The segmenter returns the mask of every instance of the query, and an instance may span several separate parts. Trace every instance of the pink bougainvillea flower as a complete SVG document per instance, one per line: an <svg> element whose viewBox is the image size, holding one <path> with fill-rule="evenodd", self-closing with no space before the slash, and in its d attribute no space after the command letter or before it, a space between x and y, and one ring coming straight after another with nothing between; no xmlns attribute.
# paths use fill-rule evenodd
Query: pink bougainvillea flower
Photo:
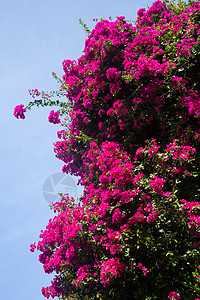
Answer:
<svg viewBox="0 0 200 300"><path fill-rule="evenodd" d="M24 105L20 104L22 105L17 105L14 110L14 114L13 114L17 119L22 118L20 119L25 119L25 117L24 113L26 112L26 108L24 108Z"/></svg>
<svg viewBox="0 0 200 300"><path fill-rule="evenodd" d="M52 110L49 115L48 119L50 123L57 124L59 124L61 122L59 118L59 113L58 112L54 112L54 110Z"/></svg>
<svg viewBox="0 0 200 300"><path fill-rule="evenodd" d="M180 300L181 299L179 295L175 292L171 291L168 296L168 299L176 300Z"/></svg>

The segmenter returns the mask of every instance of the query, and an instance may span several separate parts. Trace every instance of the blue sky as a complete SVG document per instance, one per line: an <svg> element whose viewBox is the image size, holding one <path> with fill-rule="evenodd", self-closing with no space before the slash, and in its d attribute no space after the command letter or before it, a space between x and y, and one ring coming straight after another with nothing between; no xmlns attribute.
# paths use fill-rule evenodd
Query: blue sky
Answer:
<svg viewBox="0 0 200 300"><path fill-rule="evenodd" d="M37 240L41 229L45 228L49 219L53 215L42 195L43 184L47 178L53 174L61 171L62 163L54 157L53 144L57 139L56 131L60 130L60 126L51 124L47 120L50 108L40 109L35 108L27 113L25 120L18 120L13 117L13 110L15 106L22 103L26 105L31 99L27 89L52 90L58 87L51 75L52 71L56 72L58 76L62 76L62 61L67 58L74 59L78 58L82 53L86 36L78 22L79 17L92 29L94 25L92 18L106 18L124 15L128 20L135 20L137 9L153 4L153 1L147 0L136 1L132 0L103 0L99 1L93 0L85 1L75 0L71 1L63 0L0 0L0 87L1 109L0 127L1 141L1 154L0 158L1 172L0 184L1 188L0 207L0 291L1 299L8 300L40 300L45 299L41 294L41 287L46 286L51 282L52 275L44 274L42 266L38 261L38 253L31 253L28 246Z"/></svg>

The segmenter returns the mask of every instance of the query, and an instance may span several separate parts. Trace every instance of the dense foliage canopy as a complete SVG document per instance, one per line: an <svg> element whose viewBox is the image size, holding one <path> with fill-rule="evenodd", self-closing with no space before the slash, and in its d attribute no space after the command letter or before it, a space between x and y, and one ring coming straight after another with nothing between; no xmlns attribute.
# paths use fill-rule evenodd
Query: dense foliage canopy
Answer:
<svg viewBox="0 0 200 300"><path fill-rule="evenodd" d="M29 91L35 99L26 108L22 105L16 106L14 115L23 119L25 111L34 105L59 105L58 112L51 111L49 121L55 124L61 123L62 130L58 132L59 141L55 143L55 155L64 162L63 172L80 176L80 182L84 187L84 192L78 204L66 195L62 195L60 202L51 205L57 214L41 233L37 248L41 252L39 259L46 273L57 272L50 287L41 289L46 298L58 296L62 299L128 299L134 300L189 299L200 299L200 197L199 173L200 165L200 1L194 1L174 3L162 2L158 0L147 10L140 8L135 26L120 16L115 20L99 20L87 38L83 54L77 61L65 60L63 64L64 74L60 90L49 94L41 93L36 90ZM51 99L56 96L66 95L65 101ZM36 245L32 244L30 249L34 251ZM65 119L61 121L61 112Z"/></svg>

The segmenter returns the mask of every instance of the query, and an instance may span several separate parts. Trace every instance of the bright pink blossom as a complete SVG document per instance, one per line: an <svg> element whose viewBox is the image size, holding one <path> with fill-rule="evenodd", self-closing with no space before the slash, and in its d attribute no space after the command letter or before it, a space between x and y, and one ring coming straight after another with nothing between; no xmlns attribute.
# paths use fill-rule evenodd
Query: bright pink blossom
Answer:
<svg viewBox="0 0 200 300"><path fill-rule="evenodd" d="M25 119L25 117L24 113L26 112L26 108L23 107L25 106L21 104L21 105L16 106L14 110L14 114L13 114L17 119L22 118L20 119Z"/></svg>
<svg viewBox="0 0 200 300"><path fill-rule="evenodd" d="M177 300L181 299L179 295L175 292L173 292L171 291L168 296L168 299Z"/></svg>
<svg viewBox="0 0 200 300"><path fill-rule="evenodd" d="M48 119L50 123L57 124L59 124L61 122L59 118L59 113L58 112L54 112L54 110L52 110L49 115Z"/></svg>
<svg viewBox="0 0 200 300"><path fill-rule="evenodd" d="M101 274L100 272L101 279L101 283L105 285L104 286L108 285L111 283L112 279L120 276L120 273L122 273L125 271L126 265L122 263L121 263L119 258L112 258L105 261L103 262L101 266Z"/></svg>

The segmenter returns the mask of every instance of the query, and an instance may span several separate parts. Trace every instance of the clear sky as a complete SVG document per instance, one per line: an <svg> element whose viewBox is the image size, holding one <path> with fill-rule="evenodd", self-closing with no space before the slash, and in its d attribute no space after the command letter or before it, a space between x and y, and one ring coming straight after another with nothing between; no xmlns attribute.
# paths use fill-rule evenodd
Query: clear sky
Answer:
<svg viewBox="0 0 200 300"><path fill-rule="evenodd" d="M13 117L13 110L15 106L22 103L26 105L31 99L28 93L28 89L49 90L57 89L57 84L51 75L52 70L62 77L62 61L67 58L74 59L78 58L82 53L86 36L78 21L80 17L91 29L94 27L93 18L124 16L129 20L135 20L138 9L152 4L153 0L142 0L138 1L130 0L87 0L83 1L77 0L0 0L0 84L1 116L0 120L1 148L0 162L1 170L0 185L1 189L0 206L0 297L4 300L42 300L41 290L42 286L48 286L53 276L44 273L42 266L38 261L38 253L31 253L28 246L37 240L41 229L44 229L48 222L49 218L53 216L42 194L43 184L47 178L53 174L61 171L62 162L55 158L53 150L53 143L57 141L56 132L61 129L59 125L50 124L47 120L51 108L39 109L35 108L26 114L26 120L18 120Z"/></svg>

